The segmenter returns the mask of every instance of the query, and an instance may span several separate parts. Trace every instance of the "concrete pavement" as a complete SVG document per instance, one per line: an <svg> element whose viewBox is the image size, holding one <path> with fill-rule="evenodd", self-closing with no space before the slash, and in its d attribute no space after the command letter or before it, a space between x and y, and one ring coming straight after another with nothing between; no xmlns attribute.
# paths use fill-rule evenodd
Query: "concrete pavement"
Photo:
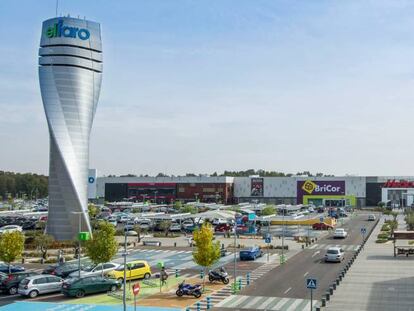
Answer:
<svg viewBox="0 0 414 311"><path fill-rule="evenodd" d="M414 310L414 257L409 257L401 256L393 258L393 245L391 241L384 244L379 244L375 243L376 237L380 230L384 220L383 217L380 222L370 237L365 246L330 300L327 304L326 310L335 311L363 310L376 311L395 311L393 310L405 311ZM405 228L402 214L397 218L399 222L399 228Z"/></svg>

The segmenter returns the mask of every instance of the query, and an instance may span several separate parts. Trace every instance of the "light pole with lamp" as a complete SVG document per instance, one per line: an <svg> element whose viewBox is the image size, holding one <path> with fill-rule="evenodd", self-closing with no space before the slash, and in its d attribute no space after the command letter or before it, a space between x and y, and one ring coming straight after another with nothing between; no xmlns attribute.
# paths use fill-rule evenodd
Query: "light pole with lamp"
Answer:
<svg viewBox="0 0 414 311"><path fill-rule="evenodd" d="M82 219L81 214L82 216L83 212L72 212L72 214L79 215L79 220L78 237L78 242L79 240L78 249L78 276L80 279L81 273L81 233L82 229L81 224Z"/></svg>
<svg viewBox="0 0 414 311"><path fill-rule="evenodd" d="M234 292L236 289L236 285L237 267L237 253L236 249L237 239L237 218L235 214L234 232L234 272L234 282L233 287L234 285Z"/></svg>
<svg viewBox="0 0 414 311"><path fill-rule="evenodd" d="M124 252L122 255L124 258L123 263L124 267L123 276L123 310L126 311L126 275L127 257L128 254L127 249L127 235L128 229L126 228L124 228Z"/></svg>

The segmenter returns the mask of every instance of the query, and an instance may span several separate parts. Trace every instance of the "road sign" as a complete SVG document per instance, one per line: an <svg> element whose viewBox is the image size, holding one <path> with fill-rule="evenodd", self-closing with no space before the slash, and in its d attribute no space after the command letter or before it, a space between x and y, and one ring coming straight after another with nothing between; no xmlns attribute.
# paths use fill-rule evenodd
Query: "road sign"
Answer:
<svg viewBox="0 0 414 311"><path fill-rule="evenodd" d="M133 293L135 296L139 294L140 289L140 285L141 284L137 283L133 285Z"/></svg>
<svg viewBox="0 0 414 311"><path fill-rule="evenodd" d="M317 280L315 279L310 278L306 280L306 285L308 289L317 289Z"/></svg>
<svg viewBox="0 0 414 311"><path fill-rule="evenodd" d="M265 239L265 243L271 243L271 237L266 237Z"/></svg>
<svg viewBox="0 0 414 311"><path fill-rule="evenodd" d="M366 234L366 228L364 227L361 228L361 233L362 235Z"/></svg>
<svg viewBox="0 0 414 311"><path fill-rule="evenodd" d="M320 217L320 219L319 219L322 224L324 220L324 217Z"/></svg>

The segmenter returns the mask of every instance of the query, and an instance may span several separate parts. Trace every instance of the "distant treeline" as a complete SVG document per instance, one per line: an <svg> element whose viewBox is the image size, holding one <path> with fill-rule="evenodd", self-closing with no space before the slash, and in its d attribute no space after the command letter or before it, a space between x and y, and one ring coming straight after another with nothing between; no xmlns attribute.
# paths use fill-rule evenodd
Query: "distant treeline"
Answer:
<svg viewBox="0 0 414 311"><path fill-rule="evenodd" d="M184 175L188 177L207 176L219 176L242 177L246 177L256 175L263 177L286 177L296 176L319 177L332 177L335 175L330 175L324 174L319 172L314 174L308 171L298 172L296 174L279 172L275 171L268 171L260 169L257 170L253 169L249 169L244 171L224 171L223 173L219 174L215 172L211 174L201 174L187 173ZM148 175L140 175L129 174L125 175L121 175L120 177L151 177ZM162 173L158 173L155 177L174 177L174 175L170 175ZM117 177L114 175L110 175L107 177Z"/></svg>
<svg viewBox="0 0 414 311"><path fill-rule="evenodd" d="M0 171L0 199L5 200L10 197L15 198L24 198L22 197L31 198L42 198L47 196L48 192L48 178L47 176L28 173L23 174L10 172Z"/></svg>

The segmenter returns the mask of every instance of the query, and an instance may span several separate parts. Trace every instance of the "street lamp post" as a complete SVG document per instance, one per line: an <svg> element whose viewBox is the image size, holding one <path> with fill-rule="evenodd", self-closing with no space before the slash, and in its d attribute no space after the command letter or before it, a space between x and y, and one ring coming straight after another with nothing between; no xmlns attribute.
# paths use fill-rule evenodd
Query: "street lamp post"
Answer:
<svg viewBox="0 0 414 311"><path fill-rule="evenodd" d="M81 275L81 240L79 235L81 232L82 231L81 222L82 219L81 216L83 213L84 212L72 212L72 214L79 215L79 219L78 236L78 243L79 241L78 248L78 275L79 279Z"/></svg>
<svg viewBox="0 0 414 311"><path fill-rule="evenodd" d="M281 260L281 264L285 263L284 262L284 245L285 229L285 207L283 208L283 212L282 229L282 247Z"/></svg>
<svg viewBox="0 0 414 311"><path fill-rule="evenodd" d="M126 271L127 253L127 230L124 229L124 251L123 255L124 259L123 263L124 265L123 278L123 310L126 311Z"/></svg>
<svg viewBox="0 0 414 311"><path fill-rule="evenodd" d="M157 204L157 192L159 191L155 190L154 193L154 203Z"/></svg>
<svg viewBox="0 0 414 311"><path fill-rule="evenodd" d="M236 249L237 239L237 220L235 216L234 231L234 272L234 289L236 289L236 285L237 261L237 253Z"/></svg>

